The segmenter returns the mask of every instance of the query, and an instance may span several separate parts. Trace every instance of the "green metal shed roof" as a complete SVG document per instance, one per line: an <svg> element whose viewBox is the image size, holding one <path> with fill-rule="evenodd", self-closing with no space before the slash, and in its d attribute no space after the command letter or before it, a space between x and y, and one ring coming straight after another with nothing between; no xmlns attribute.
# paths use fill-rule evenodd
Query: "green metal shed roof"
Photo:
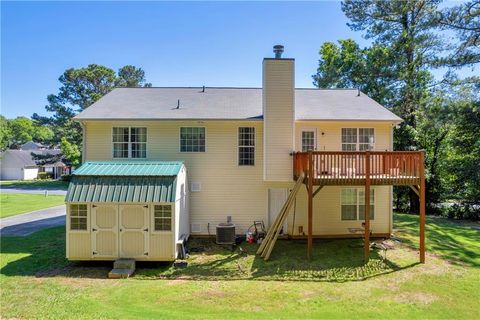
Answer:
<svg viewBox="0 0 480 320"><path fill-rule="evenodd" d="M107 176L74 176L69 186L66 197L66 202L74 202L127 203L164 202L175 202L176 177L169 176L157 177L131 177L119 176L115 177Z"/></svg>
<svg viewBox="0 0 480 320"><path fill-rule="evenodd" d="M81 176L175 176L180 172L183 162L147 161L87 161L79 168L74 171L72 175Z"/></svg>

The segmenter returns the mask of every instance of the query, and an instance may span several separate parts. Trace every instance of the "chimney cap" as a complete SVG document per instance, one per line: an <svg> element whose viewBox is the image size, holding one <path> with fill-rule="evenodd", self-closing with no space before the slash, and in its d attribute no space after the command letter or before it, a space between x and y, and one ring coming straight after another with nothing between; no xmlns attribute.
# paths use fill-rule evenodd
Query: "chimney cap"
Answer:
<svg viewBox="0 0 480 320"><path fill-rule="evenodd" d="M284 47L285 46L277 44L279 45L274 45L273 48L273 52L275 53L275 57L276 59L280 59L282 54L284 51Z"/></svg>

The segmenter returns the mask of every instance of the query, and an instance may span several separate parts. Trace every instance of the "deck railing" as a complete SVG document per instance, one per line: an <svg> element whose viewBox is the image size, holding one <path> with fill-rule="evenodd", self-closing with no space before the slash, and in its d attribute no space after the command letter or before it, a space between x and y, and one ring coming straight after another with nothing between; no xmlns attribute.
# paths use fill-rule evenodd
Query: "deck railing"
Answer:
<svg viewBox="0 0 480 320"><path fill-rule="evenodd" d="M307 180L310 173L308 172L310 157L313 164L313 176L315 184L334 185L363 184L365 179L368 174L373 184L388 184L407 185L418 184L420 180L421 154L422 151L315 151L311 152L298 152L293 154L293 167L294 179L297 179L302 171L305 173ZM369 169L367 171L367 162Z"/></svg>

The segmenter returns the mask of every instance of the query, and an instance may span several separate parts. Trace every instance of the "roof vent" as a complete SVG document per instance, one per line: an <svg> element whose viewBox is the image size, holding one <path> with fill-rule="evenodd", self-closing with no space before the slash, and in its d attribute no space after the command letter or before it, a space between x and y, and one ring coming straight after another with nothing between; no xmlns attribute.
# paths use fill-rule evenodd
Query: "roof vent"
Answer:
<svg viewBox="0 0 480 320"><path fill-rule="evenodd" d="M273 47L273 51L275 54L275 58L277 59L281 59L281 56L284 51L284 46L282 45L276 45Z"/></svg>
<svg viewBox="0 0 480 320"><path fill-rule="evenodd" d="M181 108L180 107L180 99L178 99L177 104L176 110L177 109Z"/></svg>

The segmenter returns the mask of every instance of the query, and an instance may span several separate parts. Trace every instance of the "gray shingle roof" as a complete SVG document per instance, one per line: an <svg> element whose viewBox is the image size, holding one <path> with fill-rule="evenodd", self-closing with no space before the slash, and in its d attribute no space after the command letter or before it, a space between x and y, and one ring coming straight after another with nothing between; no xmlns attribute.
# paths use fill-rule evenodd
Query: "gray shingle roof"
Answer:
<svg viewBox="0 0 480 320"><path fill-rule="evenodd" d="M5 150L2 154L2 159L4 159L4 161L9 161L9 163L14 164L18 167L35 167L37 166L36 162L32 159L31 151L17 150Z"/></svg>
<svg viewBox="0 0 480 320"><path fill-rule="evenodd" d="M114 120L131 119L199 119L226 120L262 119L262 88L217 88L207 87L203 93L201 88L119 88L115 89L75 117L78 120L93 120L110 119ZM390 121L399 122L401 119L369 97L362 93L357 97L357 89L295 89L295 111L297 120L351 120ZM180 99L180 108L176 108Z"/></svg>

